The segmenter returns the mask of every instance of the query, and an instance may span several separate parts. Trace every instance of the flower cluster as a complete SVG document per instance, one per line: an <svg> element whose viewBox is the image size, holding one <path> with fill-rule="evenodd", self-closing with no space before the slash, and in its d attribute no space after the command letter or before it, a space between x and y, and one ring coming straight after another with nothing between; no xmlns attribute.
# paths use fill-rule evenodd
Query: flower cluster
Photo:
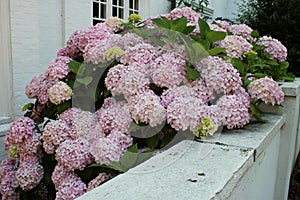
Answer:
<svg viewBox="0 0 300 200"><path fill-rule="evenodd" d="M257 44L263 46L263 50L271 55L271 59L280 61L281 62L285 61L287 57L287 50L285 46L279 41L278 40L273 38L269 36L263 36L262 39L261 37L257 43Z"/></svg>
<svg viewBox="0 0 300 200"><path fill-rule="evenodd" d="M26 115L12 123L4 139L5 148L10 158L3 160L0 166L0 191L3 199L17 199L26 192L39 193L41 188L49 186L51 192L55 187L56 199L74 199L133 166L137 160L137 155L164 148L166 144L174 135L188 132L201 139L213 135L223 126L229 129L240 128L248 124L253 114L250 108L257 107L260 102L273 105L283 103L284 93L272 78L255 76L256 72L250 67L264 66L271 62L261 63L260 53L264 51L266 59L270 58L280 62L286 59L286 51L279 41L268 37L256 38L251 28L245 25L232 25L227 22L219 21L208 24L201 19L201 15L190 8L185 7L175 9L169 13L141 22L140 15L130 15L128 23L124 24L122 20L115 17L84 30L75 31L70 37L65 47L59 50L56 58L52 61L44 74L34 77L26 87L27 98L37 99L35 103L28 106ZM145 137L150 131L152 136Z"/></svg>
<svg viewBox="0 0 300 200"><path fill-rule="evenodd" d="M280 87L278 85L273 79L266 77L264 78L263 78L255 80L248 85L248 91L251 97L252 98L256 98L262 100L264 103L273 105L277 104L281 104L284 100L284 94Z"/></svg>

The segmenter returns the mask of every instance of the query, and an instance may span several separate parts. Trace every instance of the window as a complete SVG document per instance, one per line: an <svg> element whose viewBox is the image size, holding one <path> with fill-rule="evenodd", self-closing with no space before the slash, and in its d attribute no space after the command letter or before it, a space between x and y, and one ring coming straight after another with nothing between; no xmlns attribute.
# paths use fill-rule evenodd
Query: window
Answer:
<svg viewBox="0 0 300 200"><path fill-rule="evenodd" d="M126 20L130 14L136 13L137 15L139 12L139 0L93 0L93 26L97 23L102 22L106 19L112 16L116 16L122 19Z"/></svg>

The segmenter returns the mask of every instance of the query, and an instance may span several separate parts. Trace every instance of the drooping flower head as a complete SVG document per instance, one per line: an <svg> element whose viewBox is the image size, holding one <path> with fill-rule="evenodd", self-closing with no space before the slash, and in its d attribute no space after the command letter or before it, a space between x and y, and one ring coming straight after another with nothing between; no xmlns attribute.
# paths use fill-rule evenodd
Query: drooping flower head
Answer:
<svg viewBox="0 0 300 200"><path fill-rule="evenodd" d="M71 99L72 94L72 90L65 82L61 81L59 81L50 88L48 92L50 102L55 104L56 105L57 105L63 102Z"/></svg>
<svg viewBox="0 0 300 200"><path fill-rule="evenodd" d="M263 51L270 54L271 55L271 59L276 61L283 62L287 59L287 48L279 41L269 36L262 36L257 43L259 45L263 46Z"/></svg>
<svg viewBox="0 0 300 200"><path fill-rule="evenodd" d="M247 88L248 88L248 93L250 94L251 98L256 98L262 100L264 103L273 105L278 104L278 105L282 103L284 100L284 94L281 88L278 84L278 83L273 80L272 78L267 77L263 78L257 79L250 83Z"/></svg>
<svg viewBox="0 0 300 200"><path fill-rule="evenodd" d="M234 35L227 35L224 40L218 42L217 45L218 46L224 48L226 48L225 53L226 51L227 56L234 58L238 58L242 59L244 53L249 51L252 50L253 46L244 38L242 36Z"/></svg>

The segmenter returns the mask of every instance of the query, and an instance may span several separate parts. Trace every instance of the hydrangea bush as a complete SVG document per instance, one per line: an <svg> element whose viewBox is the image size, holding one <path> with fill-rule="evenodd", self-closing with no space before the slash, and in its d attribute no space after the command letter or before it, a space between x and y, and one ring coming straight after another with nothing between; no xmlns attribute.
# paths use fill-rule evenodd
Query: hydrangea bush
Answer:
<svg viewBox="0 0 300 200"><path fill-rule="evenodd" d="M284 99L284 94L275 80L291 80L286 73L286 48L277 40L267 36L259 37L256 31L245 25L231 25L224 21L208 23L201 19L201 15L187 7L176 9L167 14L150 18L142 22L138 15L131 15L128 24L115 17L87 29L74 32L63 48L58 51L57 56L50 64L45 73L33 78L26 88L25 94L36 102L24 105L25 116L12 123L4 139L4 145L9 157L3 160L0 167L0 192L3 199L75 199L93 188L149 158L156 150L164 148L179 132L186 133L186 138L204 138L213 134L222 126L228 129L240 128L248 124L253 116L258 120L263 121L259 116L258 104L280 105Z"/></svg>

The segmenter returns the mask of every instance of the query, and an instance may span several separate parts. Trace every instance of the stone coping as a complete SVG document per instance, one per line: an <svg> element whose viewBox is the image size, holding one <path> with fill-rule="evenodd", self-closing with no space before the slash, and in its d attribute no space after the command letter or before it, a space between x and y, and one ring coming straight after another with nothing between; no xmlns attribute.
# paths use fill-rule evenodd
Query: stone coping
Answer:
<svg viewBox="0 0 300 200"><path fill-rule="evenodd" d="M110 199L115 200L133 199L162 200L186 199L190 200L207 199L225 199L230 196L231 192L236 186L238 182L245 173L253 164L258 157L279 133L286 120L284 115L262 115L269 122L264 124L253 123L242 129L228 131L217 138L213 140L203 141L183 141L169 149L155 156L125 173L118 176L78 198L80 200Z"/></svg>
<svg viewBox="0 0 300 200"><path fill-rule="evenodd" d="M296 77L294 82L277 82L280 84L285 95L286 96L296 96L300 94L300 77Z"/></svg>

